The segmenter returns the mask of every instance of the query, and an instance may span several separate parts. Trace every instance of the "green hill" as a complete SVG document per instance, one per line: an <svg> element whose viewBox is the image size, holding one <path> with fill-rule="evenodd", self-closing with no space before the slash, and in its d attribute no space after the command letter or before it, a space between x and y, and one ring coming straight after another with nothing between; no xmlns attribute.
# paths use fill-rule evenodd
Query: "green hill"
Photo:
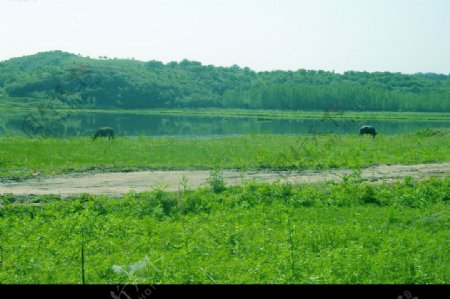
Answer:
<svg viewBox="0 0 450 299"><path fill-rule="evenodd" d="M36 104L55 100L62 107L69 105L79 108L114 109L160 108L235 108L258 109L347 111L403 111L450 112L450 75L429 73L407 74L383 72L357 72L351 71L339 74L333 72L308 70L259 72L237 66L227 67L217 67L186 60L164 64L157 61L146 62L129 59L112 59L104 57L96 59L58 51L50 51L0 62L0 104Z"/></svg>

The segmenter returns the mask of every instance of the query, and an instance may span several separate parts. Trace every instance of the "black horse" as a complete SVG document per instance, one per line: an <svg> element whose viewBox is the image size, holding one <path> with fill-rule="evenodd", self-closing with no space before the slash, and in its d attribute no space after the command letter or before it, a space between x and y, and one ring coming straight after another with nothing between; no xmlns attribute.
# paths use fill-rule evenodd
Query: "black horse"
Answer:
<svg viewBox="0 0 450 299"><path fill-rule="evenodd" d="M374 127L372 126L362 126L360 129L360 134L359 134L360 136L366 134L372 135L372 136L374 139L377 133Z"/></svg>
<svg viewBox="0 0 450 299"><path fill-rule="evenodd" d="M114 138L114 131L112 128L108 127L104 127L97 129L97 131L95 133L93 138L94 140L95 141L97 137L108 137L108 139Z"/></svg>

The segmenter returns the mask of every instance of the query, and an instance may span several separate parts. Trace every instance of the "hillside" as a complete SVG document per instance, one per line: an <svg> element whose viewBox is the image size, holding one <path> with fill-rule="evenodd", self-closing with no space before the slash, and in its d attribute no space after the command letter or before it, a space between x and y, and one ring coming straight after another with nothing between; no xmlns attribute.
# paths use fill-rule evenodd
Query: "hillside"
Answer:
<svg viewBox="0 0 450 299"><path fill-rule="evenodd" d="M164 64L157 61L144 62L130 59L112 59L104 57L95 59L58 51L50 51L0 62L0 104L21 103L31 103L35 105L52 101L62 107L71 106L102 109L171 108L227 108L344 111L403 111L450 112L450 75L427 73L408 75L399 73L379 72L356 72L352 71L339 74L333 72L308 70L259 72L237 66L229 67L217 67L186 60Z"/></svg>

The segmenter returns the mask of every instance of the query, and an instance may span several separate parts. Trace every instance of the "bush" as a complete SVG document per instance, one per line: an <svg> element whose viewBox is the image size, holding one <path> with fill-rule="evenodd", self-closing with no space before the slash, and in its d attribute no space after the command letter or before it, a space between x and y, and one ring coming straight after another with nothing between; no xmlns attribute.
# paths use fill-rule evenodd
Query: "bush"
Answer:
<svg viewBox="0 0 450 299"><path fill-rule="evenodd" d="M220 193L226 190L226 185L221 172L220 170L214 170L210 172L210 176L208 180L208 182L212 190L216 193Z"/></svg>

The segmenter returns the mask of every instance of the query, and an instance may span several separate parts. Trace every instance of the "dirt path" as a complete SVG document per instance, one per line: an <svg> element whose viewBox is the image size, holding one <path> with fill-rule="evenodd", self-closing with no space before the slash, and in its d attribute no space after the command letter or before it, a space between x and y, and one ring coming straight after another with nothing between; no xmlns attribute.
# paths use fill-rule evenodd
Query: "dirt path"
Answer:
<svg viewBox="0 0 450 299"><path fill-rule="evenodd" d="M131 190L138 192L151 190L156 187L162 187L168 191L177 191L183 176L187 179L187 185L192 188L208 185L209 171L138 171L140 172L118 173L74 174L30 179L19 182L0 183L0 194L10 193L18 195L31 195L58 194L63 197L85 193L115 195L127 193ZM341 180L344 175L351 174L352 170L292 171L249 171L242 173L237 170L226 170L221 174L226 183L232 185L255 179L261 181L270 182L278 180L282 182L300 183L308 183L332 180ZM417 177L428 177L433 176L450 177L450 163L440 163L438 164L398 165L386 165L370 167L363 170L362 175L366 180L373 181L398 179L406 176Z"/></svg>

